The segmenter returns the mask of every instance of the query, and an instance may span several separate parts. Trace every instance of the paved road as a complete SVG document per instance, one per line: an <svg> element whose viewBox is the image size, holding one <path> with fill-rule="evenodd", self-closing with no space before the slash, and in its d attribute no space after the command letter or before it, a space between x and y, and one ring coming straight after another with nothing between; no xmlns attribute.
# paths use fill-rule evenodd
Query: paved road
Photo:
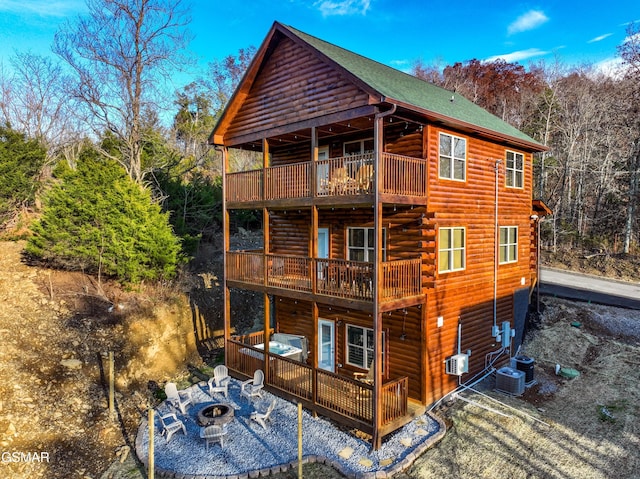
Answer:
<svg viewBox="0 0 640 479"><path fill-rule="evenodd" d="M623 282L587 275L553 269L541 268L540 294L552 296L634 309L640 309L640 283Z"/></svg>

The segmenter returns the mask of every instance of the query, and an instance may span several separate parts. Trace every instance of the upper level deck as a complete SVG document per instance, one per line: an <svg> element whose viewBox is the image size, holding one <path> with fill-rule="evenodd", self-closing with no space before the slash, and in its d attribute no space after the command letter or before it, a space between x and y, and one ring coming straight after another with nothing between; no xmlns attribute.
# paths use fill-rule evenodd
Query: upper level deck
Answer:
<svg viewBox="0 0 640 479"><path fill-rule="evenodd" d="M225 196L228 208L248 208L302 206L314 204L327 205L339 203L360 204L372 204L374 200L375 186L374 153L365 153L321 160L300 162L254 170L227 174ZM426 201L427 187L427 162L423 159L388 153L381 153L378 191L382 202L402 204L422 204Z"/></svg>

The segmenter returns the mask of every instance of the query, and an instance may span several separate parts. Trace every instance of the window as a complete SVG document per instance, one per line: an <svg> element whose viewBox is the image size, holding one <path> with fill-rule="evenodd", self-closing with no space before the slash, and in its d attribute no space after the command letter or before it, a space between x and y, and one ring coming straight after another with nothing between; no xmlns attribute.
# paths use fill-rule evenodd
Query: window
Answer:
<svg viewBox="0 0 640 479"><path fill-rule="evenodd" d="M509 226L507 227L500 227L499 256L499 264L509 263L517 262L518 236L518 226Z"/></svg>
<svg viewBox="0 0 640 479"><path fill-rule="evenodd" d="M348 259L352 261L375 262L376 259L374 247L375 233L375 228L351 227L348 230ZM386 262L386 238L385 229L383 229L382 236L382 260Z"/></svg>
<svg viewBox="0 0 640 479"><path fill-rule="evenodd" d="M364 140L360 140L348 142L345 142L343 148L344 152L344 156L360 155L366 153L372 153L374 150L374 143L373 139L366 139Z"/></svg>
<svg viewBox="0 0 640 479"><path fill-rule="evenodd" d="M443 133L439 134L439 177L449 179L464 181L466 177L466 139Z"/></svg>
<svg viewBox="0 0 640 479"><path fill-rule="evenodd" d="M374 349L375 341L373 329L365 328L353 325L347 324L347 364L364 369L369 369L374 358L375 358ZM382 342L382 364L384 368L384 333L383 331Z"/></svg>
<svg viewBox="0 0 640 479"><path fill-rule="evenodd" d="M523 188L524 164L524 154L508 151L506 153L506 187Z"/></svg>
<svg viewBox="0 0 640 479"><path fill-rule="evenodd" d="M447 272L461 270L465 269L465 229L461 227L456 227L452 228L439 228L439 272Z"/></svg>

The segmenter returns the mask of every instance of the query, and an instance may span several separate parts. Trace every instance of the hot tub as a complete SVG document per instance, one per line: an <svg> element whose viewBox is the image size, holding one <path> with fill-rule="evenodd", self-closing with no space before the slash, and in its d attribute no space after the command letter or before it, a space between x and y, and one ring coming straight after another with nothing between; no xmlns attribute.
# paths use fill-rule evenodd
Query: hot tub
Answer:
<svg viewBox="0 0 640 479"><path fill-rule="evenodd" d="M272 354L276 354L297 361L302 361L302 349L294 346L281 343L277 341L269 341L269 352ZM263 359L263 354L251 349L243 348L239 352L261 359ZM254 348L264 350L264 343L255 344Z"/></svg>
<svg viewBox="0 0 640 479"><path fill-rule="evenodd" d="M275 354L299 361L301 358L302 350L294 346L278 342L279 341L269 341L269 353ZM254 346L258 349L264 350L264 343L261 343Z"/></svg>

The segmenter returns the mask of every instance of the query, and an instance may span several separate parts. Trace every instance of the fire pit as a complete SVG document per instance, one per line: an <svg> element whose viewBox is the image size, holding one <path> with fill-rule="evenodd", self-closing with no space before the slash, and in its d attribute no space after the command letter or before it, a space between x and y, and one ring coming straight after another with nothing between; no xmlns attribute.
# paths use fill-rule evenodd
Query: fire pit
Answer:
<svg viewBox="0 0 640 479"><path fill-rule="evenodd" d="M234 411L233 407L227 404L213 404L208 406L207 406L200 410L197 415L197 421L200 426L204 427L212 425L217 425L222 426L230 422L234 417Z"/></svg>

